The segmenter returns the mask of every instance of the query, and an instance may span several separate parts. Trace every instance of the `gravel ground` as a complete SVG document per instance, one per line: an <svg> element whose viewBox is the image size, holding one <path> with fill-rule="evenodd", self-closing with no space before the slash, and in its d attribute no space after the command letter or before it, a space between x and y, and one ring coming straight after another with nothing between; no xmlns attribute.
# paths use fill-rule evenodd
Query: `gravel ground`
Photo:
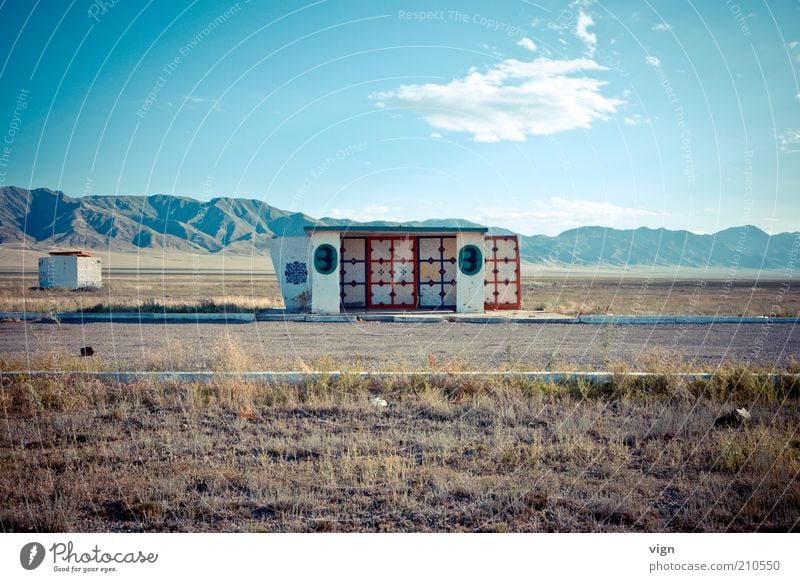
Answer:
<svg viewBox="0 0 800 582"><path fill-rule="evenodd" d="M412 324L366 322L352 323L299 323L261 322L254 324L63 324L0 322L0 357L19 359L63 352L76 356L82 346L89 345L105 361L125 371L147 366L148 361L169 369L194 370L212 368L227 340L248 354L255 369L298 369L318 367L321 361L369 370L404 370L456 362L483 369L512 365L529 369L556 369L567 365L600 370L609 362L626 362L637 368L665 360L680 360L711 368L724 361L784 366L791 357L800 358L800 329L794 324L633 325L501 324L432 323Z"/></svg>

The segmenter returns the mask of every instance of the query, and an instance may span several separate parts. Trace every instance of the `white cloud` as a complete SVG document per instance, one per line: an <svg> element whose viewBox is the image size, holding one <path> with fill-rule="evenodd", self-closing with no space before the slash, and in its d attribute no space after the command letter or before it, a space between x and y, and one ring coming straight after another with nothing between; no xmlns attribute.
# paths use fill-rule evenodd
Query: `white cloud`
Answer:
<svg viewBox="0 0 800 582"><path fill-rule="evenodd" d="M664 22L660 23L654 24L651 30L656 31L670 31L672 30L672 26L667 23Z"/></svg>
<svg viewBox="0 0 800 582"><path fill-rule="evenodd" d="M572 200L560 197L552 197L547 200L533 200L527 205L513 208L505 207L482 207L478 216L469 217L479 223L505 227L526 234L546 233L557 234L571 228L582 226L610 226L624 228L641 227L646 221L654 225L660 225L663 214L640 207L627 207L605 202L586 200Z"/></svg>
<svg viewBox="0 0 800 582"><path fill-rule="evenodd" d="M472 71L466 77L442 84L403 85L393 91L379 93L371 97L421 111L423 117L433 128L455 132L469 132L477 142L523 141L530 135L550 135L578 128L588 129L595 120L606 120L623 101L605 96L600 92L605 82L580 74L586 71L603 71L607 68L590 59L558 60L540 58L532 61L506 60L484 72Z"/></svg>
<svg viewBox="0 0 800 582"><path fill-rule="evenodd" d="M661 65L661 60L656 57L649 55L645 57L645 62L649 65L655 67L660 67Z"/></svg>
<svg viewBox="0 0 800 582"><path fill-rule="evenodd" d="M776 137L779 146L779 150L784 153L800 153L800 130L788 129L781 133L776 133Z"/></svg>
<svg viewBox="0 0 800 582"><path fill-rule="evenodd" d="M530 39L525 37L516 43L516 44L532 52L537 50L537 45Z"/></svg>
<svg viewBox="0 0 800 582"><path fill-rule="evenodd" d="M434 132L429 135L429 138L436 139L440 139L443 137L442 134L441 134L437 132Z"/></svg>
<svg viewBox="0 0 800 582"><path fill-rule="evenodd" d="M597 37L595 33L588 31L588 27L594 25L593 17L582 10L579 13L576 26L575 35L585 43L588 56L592 57L595 52L597 41Z"/></svg>
<svg viewBox="0 0 800 582"><path fill-rule="evenodd" d="M799 46L800 46L800 41L793 40L788 43L788 48L790 49L794 49Z"/></svg>
<svg viewBox="0 0 800 582"><path fill-rule="evenodd" d="M496 46L490 45L485 42L481 42L479 45L482 49L488 52L499 59L504 58L505 55L500 51L498 50Z"/></svg>
<svg viewBox="0 0 800 582"><path fill-rule="evenodd" d="M650 119L640 114L635 114L624 118L624 123L629 125L650 124Z"/></svg>
<svg viewBox="0 0 800 582"><path fill-rule="evenodd" d="M218 104L218 100L214 98L204 98L192 95L185 95L184 98L185 102L195 104L212 103L212 111L224 112L224 109Z"/></svg>
<svg viewBox="0 0 800 582"><path fill-rule="evenodd" d="M372 221L398 221L397 217L397 210L385 205L375 204L358 209L338 208L330 208L327 213L330 218L345 218L357 221L367 222Z"/></svg>

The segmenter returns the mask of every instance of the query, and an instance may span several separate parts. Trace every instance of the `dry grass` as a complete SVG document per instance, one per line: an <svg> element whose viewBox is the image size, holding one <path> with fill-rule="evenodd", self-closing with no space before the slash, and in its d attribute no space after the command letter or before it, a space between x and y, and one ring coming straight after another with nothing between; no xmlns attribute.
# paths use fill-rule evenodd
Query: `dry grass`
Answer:
<svg viewBox="0 0 800 582"><path fill-rule="evenodd" d="M44 290L33 288L38 283L35 278L7 274L0 276L0 312L66 312L73 311L96 312L110 311L125 312L169 312L186 313L251 312L283 306L277 281L273 275L262 273L249 274L217 272L205 273L188 273L175 271L163 273L144 272L138 275L126 273L104 275L104 289L91 291Z"/></svg>
<svg viewBox="0 0 800 582"><path fill-rule="evenodd" d="M709 382L688 384L667 376L648 385L620 381L603 388L586 385L562 386L523 381L433 381L419 375L380 385L348 378L290 386L271 386L242 382L147 384L124 385L81 379L2 379L0 402L5 420L0 445L0 528L4 531L777 531L797 530L800 511L800 445L797 383L766 384L744 370L730 370ZM714 428L714 419L722 412L743 404L753 412L752 425L740 428ZM221 369L238 369L252 363L231 344L214 355ZM387 409L374 409L369 400L378 392L391 403Z"/></svg>
<svg viewBox="0 0 800 582"><path fill-rule="evenodd" d="M597 366L587 366L586 362L560 358L553 356L538 364L508 353L497 363L467 358L440 358L430 353L424 358L405 359L402 354L396 353L384 360L376 361L356 355L343 359L326 354L318 357L277 355L268 351L260 344L242 343L235 331L225 329L199 353L185 345L179 345L171 350L151 349L135 354L136 358L122 361L106 353L85 357L79 356L77 347L68 352L60 339L30 332L29 342L36 344L36 348L17 352L0 352L0 371L26 372L31 370L61 372L101 371L118 372L154 371L172 372L177 371L190 372L205 371L244 372L270 371L335 372L353 375L364 371L412 376L443 375L463 373L546 372L608 372L617 376L619 386L624 387L629 382L627 374L631 372L649 373L665 382L672 382L677 375L688 373L705 373L729 383L744 385L754 382L767 382L770 374L800 375L800 359L790 354L781 365L768 360L744 364L728 359L706 361L685 358L661 346L642 349L631 362L614 358L611 350L607 351ZM612 326L604 326L610 329L609 344L617 340ZM602 352L602 344L596 348Z"/></svg>
<svg viewBox="0 0 800 582"><path fill-rule="evenodd" d="M526 309L537 309L571 315L580 314L648 314L762 316L800 316L800 286L796 281L770 280L753 281L745 280L726 281L717 279L705 280L642 279L603 276L595 278L580 277L550 278L523 278L523 304Z"/></svg>
<svg viewBox="0 0 800 582"><path fill-rule="evenodd" d="M365 368L356 358L344 365L328 356L300 362L305 369L345 371L340 382L320 381L298 386L268 386L238 381L124 385L81 378L32 379L0 377L0 402L4 423L0 441L0 531L797 531L800 512L800 419L797 380L767 381L761 373L777 370L728 363L697 365L663 351L646 351L631 365L614 357L617 330L609 326L603 368L618 374L611 385L576 384L564 386L519 380L506 381L426 379L426 372L453 372L477 369L469 360L444 360L430 354L422 364L393 360L385 369L409 374L392 382L357 381L347 373ZM110 301L136 308L149 296L160 305L193 305L205 298L255 309L277 299L275 280L251 281L248 276L203 279L114 277L100 294L29 292L24 282L5 280L0 293L0 310L59 311L84 308ZM654 285L618 291L616 284L578 286L570 281L526 291L526 307L579 311L763 314L775 287L736 287L716 300L707 285L697 294L691 284L668 293ZM192 369L198 358L207 370L297 369L297 361L277 361L257 345L243 347L225 335L200 354L154 350L143 354L135 368L158 370ZM0 370L115 370L116 361L76 357L54 340L51 349L3 356ZM715 429L714 418L736 406L745 406L754 414L751 426ZM715 371L713 380L689 383L675 376L678 371ZM578 364L553 358L542 367L552 370L577 369ZM797 296L789 292L780 303L785 312L797 314ZM509 352L502 369L532 369ZM630 368L654 372L654 377L638 381L624 375ZM375 409L369 401L377 393L389 401L388 409ZM800 365L792 359L783 370L797 374Z"/></svg>
<svg viewBox="0 0 800 582"><path fill-rule="evenodd" d="M523 308L568 314L668 314L691 315L800 316L800 294L796 283L779 280L753 281L642 279L605 275L601 277L523 277ZM36 278L10 274L0 275L0 311L58 312L63 311L164 311L185 312L252 311L283 306L275 274L266 272L251 273L218 271L198 273L170 270L162 272L147 271L136 274L121 272L106 275L104 289L86 293L32 290L37 283Z"/></svg>
<svg viewBox="0 0 800 582"><path fill-rule="evenodd" d="M0 352L0 372L21 372L36 371L66 373L73 372L169 372L177 371L194 372L202 371L241 372L265 371L338 372L343 375L355 375L366 370L377 372L388 372L411 376L487 371L484 366L476 366L473 362L457 359L441 361L430 355L422 366L397 357L376 367L371 367L357 357L343 361L335 360L328 355L314 358L291 358L268 355L258 346L240 344L236 335L223 333L199 355L184 346L169 352L156 349L142 353L131 367L123 365L115 358L102 355L80 357L77 350L67 351L61 343L48 341L40 337L40 349L19 353ZM518 369L511 365L502 367L499 371L510 371ZM574 365L565 369L578 369Z"/></svg>

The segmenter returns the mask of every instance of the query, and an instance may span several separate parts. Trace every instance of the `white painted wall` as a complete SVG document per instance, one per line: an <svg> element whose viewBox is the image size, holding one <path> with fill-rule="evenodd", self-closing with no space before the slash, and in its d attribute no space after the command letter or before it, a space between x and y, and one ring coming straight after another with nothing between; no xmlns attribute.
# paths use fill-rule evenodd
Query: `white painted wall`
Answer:
<svg viewBox="0 0 800 582"><path fill-rule="evenodd" d="M461 269L457 269L456 284L456 313L484 313L484 256L480 263L480 270L474 275L470 276L463 273ZM457 255L465 245L471 244L476 246L483 254L484 250L484 233L476 233L466 232L457 234L456 240L457 244Z"/></svg>
<svg viewBox="0 0 800 582"><path fill-rule="evenodd" d="M311 299L312 295L310 253L311 239L307 236L300 236L296 237L280 237L271 239L268 243L276 275L278 279L284 303L286 310L290 312L305 312L311 310ZM297 273L303 269L297 265L302 265L305 269L305 281L300 281ZM287 267L292 264L287 277Z"/></svg>
<svg viewBox="0 0 800 582"><path fill-rule="evenodd" d="M91 287L102 288L102 260L98 257L77 257L77 279L78 287Z"/></svg>
<svg viewBox="0 0 800 582"><path fill-rule="evenodd" d="M74 289L88 287L102 288L102 259L95 257L84 257L64 255L58 255L39 258L39 286L45 288L57 288Z"/></svg>
<svg viewBox="0 0 800 582"><path fill-rule="evenodd" d="M314 232L311 236L311 248L309 264L311 273L312 291L312 301L311 312L317 314L338 314L340 310L340 240L341 232ZM314 270L313 259L315 249L324 244L331 244L336 251L337 261L337 268L330 274L324 275Z"/></svg>

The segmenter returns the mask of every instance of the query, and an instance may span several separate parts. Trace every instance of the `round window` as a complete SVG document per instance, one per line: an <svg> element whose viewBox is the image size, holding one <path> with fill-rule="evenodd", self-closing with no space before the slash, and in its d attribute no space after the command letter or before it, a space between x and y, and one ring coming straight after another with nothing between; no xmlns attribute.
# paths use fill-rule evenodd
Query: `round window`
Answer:
<svg viewBox="0 0 800 582"><path fill-rule="evenodd" d="M459 269L466 275L471 276L476 275L480 270L482 265L483 259L481 250L476 245L466 245L459 250L458 261Z"/></svg>
<svg viewBox="0 0 800 582"><path fill-rule="evenodd" d="M338 265L338 255L336 250L331 244L322 244L314 251L314 264L315 270L321 274L328 275L334 272Z"/></svg>

